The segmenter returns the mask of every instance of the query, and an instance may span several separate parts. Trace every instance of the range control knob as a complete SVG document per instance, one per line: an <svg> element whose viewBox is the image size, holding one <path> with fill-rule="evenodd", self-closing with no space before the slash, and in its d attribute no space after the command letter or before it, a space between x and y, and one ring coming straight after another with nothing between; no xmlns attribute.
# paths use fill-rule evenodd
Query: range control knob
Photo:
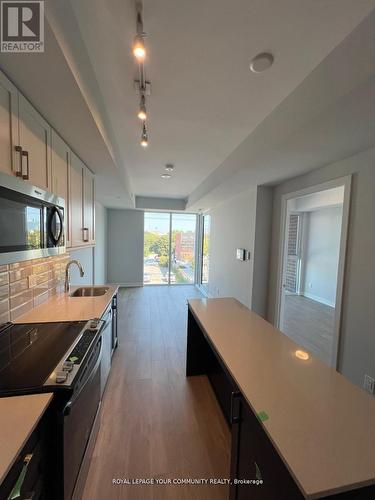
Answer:
<svg viewBox="0 0 375 500"><path fill-rule="evenodd" d="M62 383L66 382L66 381L68 377L68 372L66 371L58 371L56 375L56 383Z"/></svg>
<svg viewBox="0 0 375 500"><path fill-rule="evenodd" d="M74 367L74 362L68 360L64 362L62 366L62 370L68 372L72 371Z"/></svg>
<svg viewBox="0 0 375 500"><path fill-rule="evenodd" d="M94 318L96 319L91 320L89 326L90 329L94 330L98 328L99 322L101 320Z"/></svg>

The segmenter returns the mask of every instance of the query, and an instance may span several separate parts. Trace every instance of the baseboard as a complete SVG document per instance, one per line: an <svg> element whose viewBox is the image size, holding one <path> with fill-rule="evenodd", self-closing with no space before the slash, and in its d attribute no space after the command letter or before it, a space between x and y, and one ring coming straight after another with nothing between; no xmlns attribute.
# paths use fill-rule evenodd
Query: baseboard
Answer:
<svg viewBox="0 0 375 500"><path fill-rule="evenodd" d="M116 285L122 287L142 287L144 286L143 283L126 283L118 282L116 283L107 283L110 285Z"/></svg>
<svg viewBox="0 0 375 500"><path fill-rule="evenodd" d="M304 292L300 294L305 297L310 299L328 306L332 308L335 308L335 303L333 303L327 300L313 294L306 292Z"/></svg>

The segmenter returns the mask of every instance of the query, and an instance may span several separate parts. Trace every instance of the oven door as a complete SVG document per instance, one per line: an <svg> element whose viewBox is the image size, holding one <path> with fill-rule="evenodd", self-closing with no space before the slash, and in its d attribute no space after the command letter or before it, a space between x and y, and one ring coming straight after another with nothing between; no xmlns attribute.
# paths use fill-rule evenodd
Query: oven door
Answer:
<svg viewBox="0 0 375 500"><path fill-rule="evenodd" d="M64 455L64 499L67 500L72 498L73 491L78 477L83 459L87 459L90 457L85 457L85 453L100 404L100 369L102 350L102 339L101 336L93 350L80 378L77 383L77 390L74 391L71 399L66 405L63 411L64 416L63 431L64 435L63 439Z"/></svg>

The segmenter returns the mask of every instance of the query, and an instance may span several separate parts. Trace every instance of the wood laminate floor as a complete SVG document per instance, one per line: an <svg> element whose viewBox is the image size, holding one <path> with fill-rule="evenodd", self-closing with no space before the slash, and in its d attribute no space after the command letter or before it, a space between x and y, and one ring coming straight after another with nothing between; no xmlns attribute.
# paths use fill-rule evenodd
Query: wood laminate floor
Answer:
<svg viewBox="0 0 375 500"><path fill-rule="evenodd" d="M158 485L151 486L113 485L112 479L156 478L168 480L190 478L229 478L230 442L230 433L207 378L203 376L186 378L185 373L187 298L201 296L194 286L151 286L146 288L120 289L119 312L119 346L114 355L112 369L103 400L101 425L83 496L83 500L219 500L228 498L228 488L224 486Z"/></svg>
<svg viewBox="0 0 375 500"><path fill-rule="evenodd" d="M284 320L282 331L287 335L295 342L304 347L309 351L330 365L333 347L334 317L335 309L305 297L296 295L286 295L285 299Z"/></svg>

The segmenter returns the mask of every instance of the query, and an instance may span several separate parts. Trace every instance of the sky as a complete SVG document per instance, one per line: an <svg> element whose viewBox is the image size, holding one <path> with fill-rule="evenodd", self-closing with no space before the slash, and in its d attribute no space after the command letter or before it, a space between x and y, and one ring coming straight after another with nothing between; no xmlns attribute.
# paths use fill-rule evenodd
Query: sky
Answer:
<svg viewBox="0 0 375 500"><path fill-rule="evenodd" d="M144 227L145 231L156 232L160 233L165 234L169 232L170 219L170 213L145 212L145 223ZM196 221L196 214L179 214L172 214L172 230L191 231L195 231Z"/></svg>

